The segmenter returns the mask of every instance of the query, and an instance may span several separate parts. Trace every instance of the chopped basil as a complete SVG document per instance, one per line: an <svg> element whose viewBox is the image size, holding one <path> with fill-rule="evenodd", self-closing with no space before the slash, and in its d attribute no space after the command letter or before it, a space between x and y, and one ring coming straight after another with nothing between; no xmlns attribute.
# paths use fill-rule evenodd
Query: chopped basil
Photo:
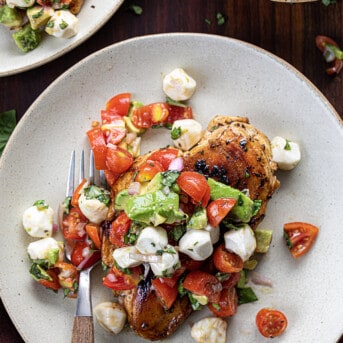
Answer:
<svg viewBox="0 0 343 343"><path fill-rule="evenodd" d="M42 16L44 12L44 8L43 8L36 13L32 15L33 20L34 19L37 19Z"/></svg>
<svg viewBox="0 0 343 343"><path fill-rule="evenodd" d="M222 13L218 12L216 15L217 23L219 25L223 25L225 22L225 17Z"/></svg>
<svg viewBox="0 0 343 343"><path fill-rule="evenodd" d="M243 289L245 287L246 281L246 272L243 268L243 270L241 270L240 274L241 274L240 278L237 284L237 288Z"/></svg>
<svg viewBox="0 0 343 343"><path fill-rule="evenodd" d="M188 296L193 309L194 310L198 310L202 309L202 306L198 300L194 298L191 292L188 292Z"/></svg>
<svg viewBox="0 0 343 343"><path fill-rule="evenodd" d="M182 130L181 127L174 127L171 132L171 138L174 140L179 138L179 136L180 138L182 134Z"/></svg>
<svg viewBox="0 0 343 343"><path fill-rule="evenodd" d="M162 256L163 253L176 254L176 253L172 248L169 248L165 249L161 249L156 251L156 255L161 256Z"/></svg>
<svg viewBox="0 0 343 343"><path fill-rule="evenodd" d="M53 28L55 23L53 20L50 20L46 25L47 28Z"/></svg>
<svg viewBox="0 0 343 343"><path fill-rule="evenodd" d="M110 192L99 187L92 185L88 187L87 186L84 190L84 193L86 197L86 199L96 199L103 203L107 206L109 206L111 198L110 197Z"/></svg>
<svg viewBox="0 0 343 343"><path fill-rule="evenodd" d="M67 28L68 27L68 23L63 20L62 21L59 25L59 27L63 30Z"/></svg>
<svg viewBox="0 0 343 343"><path fill-rule="evenodd" d="M14 110L11 110L0 113L0 157L16 125L16 111Z"/></svg>
<svg viewBox="0 0 343 343"><path fill-rule="evenodd" d="M183 235L186 231L186 226L184 225L176 225L172 230L168 231L168 234L170 238L177 242Z"/></svg>
<svg viewBox="0 0 343 343"><path fill-rule="evenodd" d="M52 279L48 273L38 264L37 263L33 263L31 266L30 271L29 271L32 277L36 280L47 280L51 281Z"/></svg>
<svg viewBox="0 0 343 343"><path fill-rule="evenodd" d="M68 197L66 197L62 203L63 213L64 214L69 214L71 206L71 201L72 197L70 196Z"/></svg>
<svg viewBox="0 0 343 343"><path fill-rule="evenodd" d="M286 243L289 249L292 249L293 247L293 245L289 235L284 231L284 237L286 241Z"/></svg>
<svg viewBox="0 0 343 343"><path fill-rule="evenodd" d="M173 187L176 182L176 181L180 174L180 172L171 170L169 171L163 172L161 173L162 177L162 178L161 182L164 186Z"/></svg>
<svg viewBox="0 0 343 343"><path fill-rule="evenodd" d="M136 5L132 4L130 7L130 10L134 12L137 15L141 15L143 12L143 10L141 6Z"/></svg>
<svg viewBox="0 0 343 343"><path fill-rule="evenodd" d="M252 216L258 215L257 214L259 211L262 205L262 200L253 200L253 205Z"/></svg>
<svg viewBox="0 0 343 343"><path fill-rule="evenodd" d="M38 200L34 202L33 206L36 206L39 211L41 211L45 209L48 209L49 207L49 205L45 203L45 200Z"/></svg>
<svg viewBox="0 0 343 343"><path fill-rule="evenodd" d="M178 101L174 100L167 96L166 98L166 102L170 105L172 105L180 107L185 107L183 108L187 107L187 105L180 101Z"/></svg>
<svg viewBox="0 0 343 343"><path fill-rule="evenodd" d="M222 310L221 309L221 306L220 305L216 303L212 303L212 306L218 311Z"/></svg>
<svg viewBox="0 0 343 343"><path fill-rule="evenodd" d="M289 150L287 151L291 150L291 147L289 143L290 143L290 141L286 139L286 143L284 147L284 150Z"/></svg>
<svg viewBox="0 0 343 343"><path fill-rule="evenodd" d="M238 305L244 304L247 303L257 301L258 299L251 287L247 287L245 288L236 288L238 297Z"/></svg>

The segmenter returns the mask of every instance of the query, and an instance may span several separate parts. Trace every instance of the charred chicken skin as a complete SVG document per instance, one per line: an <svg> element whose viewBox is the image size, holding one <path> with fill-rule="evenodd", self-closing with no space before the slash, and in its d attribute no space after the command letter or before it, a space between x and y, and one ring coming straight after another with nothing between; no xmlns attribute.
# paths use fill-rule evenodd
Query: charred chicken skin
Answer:
<svg viewBox="0 0 343 343"><path fill-rule="evenodd" d="M238 189L247 191L252 200L261 200L262 204L258 214L254 216L249 224L255 229L265 215L267 203L273 193L279 186L279 182L274 174L277 168L276 164L272 160L272 155L269 140L263 133L250 124L247 118L222 116L216 116L209 124L198 144L189 151L185 152L179 152L179 156L183 156L185 171L195 171ZM115 295L121 300L127 312L130 327L140 336L150 340L159 340L170 336L186 319L193 311L188 297L178 297L171 308L167 309L163 306L151 285L151 272L133 289L124 291L115 291ZM148 160L150 153L137 158L129 171L122 175L112 187L112 198L121 191L128 188L134 178L139 166ZM103 238L102 253L103 262L110 267L114 264L112 253L117 247L110 243L109 235L105 234ZM117 214L113 210L111 219L115 218Z"/></svg>

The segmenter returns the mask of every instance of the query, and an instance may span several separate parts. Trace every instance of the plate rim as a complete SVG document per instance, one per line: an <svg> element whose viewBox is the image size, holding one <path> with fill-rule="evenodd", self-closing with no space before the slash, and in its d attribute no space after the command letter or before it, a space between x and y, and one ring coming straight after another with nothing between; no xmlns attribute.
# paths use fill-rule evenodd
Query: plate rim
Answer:
<svg viewBox="0 0 343 343"><path fill-rule="evenodd" d="M4 77L19 74L23 72L31 70L48 63L64 55L80 45L87 40L106 24L121 6L125 0L116 0L116 3L110 11L106 15L100 23L98 23L89 31L81 38L77 39L66 47L63 48L59 51L45 58L30 64L20 67L4 70L0 70L0 77Z"/></svg>

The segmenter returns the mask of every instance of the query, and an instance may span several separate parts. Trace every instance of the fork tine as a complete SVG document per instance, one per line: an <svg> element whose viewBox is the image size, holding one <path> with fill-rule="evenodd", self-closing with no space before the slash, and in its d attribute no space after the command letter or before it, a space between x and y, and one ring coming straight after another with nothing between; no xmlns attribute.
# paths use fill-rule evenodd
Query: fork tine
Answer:
<svg viewBox="0 0 343 343"><path fill-rule="evenodd" d="M84 149L83 151L82 149L80 158L79 175L79 184L80 184L84 177Z"/></svg>
<svg viewBox="0 0 343 343"><path fill-rule="evenodd" d="M95 171L94 162L94 154L92 150L90 150L90 154L89 169L89 182L90 184L94 184L94 175Z"/></svg>
<svg viewBox="0 0 343 343"><path fill-rule="evenodd" d="M75 150L73 150L71 154L71 157L69 167L67 183L66 194L67 197L72 196L74 192L74 188L75 172Z"/></svg>

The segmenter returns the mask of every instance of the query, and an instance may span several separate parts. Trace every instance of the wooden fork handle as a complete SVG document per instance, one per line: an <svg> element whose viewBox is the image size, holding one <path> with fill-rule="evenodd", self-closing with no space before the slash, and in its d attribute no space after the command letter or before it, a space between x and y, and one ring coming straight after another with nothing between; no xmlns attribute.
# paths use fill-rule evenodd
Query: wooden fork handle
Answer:
<svg viewBox="0 0 343 343"><path fill-rule="evenodd" d="M93 317L83 316L75 316L74 319L72 338L71 343L94 343L94 334Z"/></svg>

